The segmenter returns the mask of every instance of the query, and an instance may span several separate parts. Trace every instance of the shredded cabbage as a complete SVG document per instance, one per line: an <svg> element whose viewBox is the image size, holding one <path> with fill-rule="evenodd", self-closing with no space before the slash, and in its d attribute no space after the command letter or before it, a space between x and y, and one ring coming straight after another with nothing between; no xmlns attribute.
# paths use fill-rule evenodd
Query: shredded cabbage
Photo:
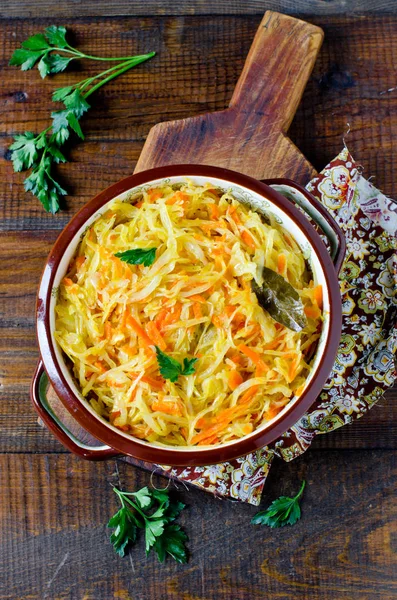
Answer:
<svg viewBox="0 0 397 600"><path fill-rule="evenodd" d="M188 180L183 183L149 189L126 201L114 200L106 211L85 233L60 287L56 308L56 340L72 363L73 375L83 395L96 411L113 425L131 435L160 445L187 446L221 444L246 436L263 423L274 418L293 397L302 394L310 368L310 361L320 334L322 319L321 285L316 287L298 244L271 216L267 219L236 200L232 195L208 184L199 186ZM263 265L278 272L300 293L309 322L303 331L295 332L276 322L259 304L251 288L252 279L260 286ZM198 358L193 374L179 377L175 383L161 377L154 345L181 363L185 357ZM151 266L127 264L114 255L120 251L156 248L156 258Z"/></svg>

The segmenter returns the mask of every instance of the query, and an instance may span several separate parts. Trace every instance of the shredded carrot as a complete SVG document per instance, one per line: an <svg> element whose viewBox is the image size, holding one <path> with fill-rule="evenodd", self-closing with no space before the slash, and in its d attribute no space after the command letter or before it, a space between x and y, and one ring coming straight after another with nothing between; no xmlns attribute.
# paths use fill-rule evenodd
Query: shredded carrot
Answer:
<svg viewBox="0 0 397 600"><path fill-rule="evenodd" d="M210 210L211 218L215 220L219 219L220 214L218 205L214 203L210 205Z"/></svg>
<svg viewBox="0 0 397 600"><path fill-rule="evenodd" d="M253 250L255 251L256 249L256 245L254 239L250 233L246 230L243 230L241 234L241 237L245 244Z"/></svg>
<svg viewBox="0 0 397 600"><path fill-rule="evenodd" d="M79 269L81 268L84 263L86 259L85 256L78 256L75 261L76 268Z"/></svg>
<svg viewBox="0 0 397 600"><path fill-rule="evenodd" d="M219 328L223 327L223 323L221 317L214 315L212 318L212 322L215 326L215 327Z"/></svg>
<svg viewBox="0 0 397 600"><path fill-rule="evenodd" d="M321 312L318 306L309 306L304 308L304 311L307 317L315 320L321 316Z"/></svg>
<svg viewBox="0 0 397 600"><path fill-rule="evenodd" d="M150 338L155 344L157 346L163 351L167 348L167 344L160 332L153 321L147 323L146 329L148 334Z"/></svg>
<svg viewBox="0 0 397 600"><path fill-rule="evenodd" d="M139 380L151 386L154 390L159 391L161 391L164 387L164 380L160 380L146 375L144 376Z"/></svg>
<svg viewBox="0 0 397 600"><path fill-rule="evenodd" d="M282 407L271 407L266 411L265 416L266 420L270 420L274 418L280 412L281 408Z"/></svg>
<svg viewBox="0 0 397 600"><path fill-rule="evenodd" d="M313 291L315 300L319 308L322 309L323 303L323 294L322 285L320 284L316 286Z"/></svg>
<svg viewBox="0 0 397 600"><path fill-rule="evenodd" d="M111 412L109 417L111 421L115 419L121 415L121 411L119 410L115 411L113 411Z"/></svg>
<svg viewBox="0 0 397 600"><path fill-rule="evenodd" d="M164 326L176 322L180 317L180 316L182 309L182 304L178 301L174 306L172 310L173 311L168 311L168 315L164 318L163 323Z"/></svg>
<svg viewBox="0 0 397 600"><path fill-rule="evenodd" d="M290 367L289 368L288 376L289 382L292 382L296 375L299 364L299 356L297 356L291 363Z"/></svg>
<svg viewBox="0 0 397 600"><path fill-rule="evenodd" d="M239 217L236 212L236 207L232 205L228 208L227 212L232 218L236 224L237 225L241 225L241 221Z"/></svg>
<svg viewBox="0 0 397 600"><path fill-rule="evenodd" d="M119 388L119 389L124 388L125 384L124 383L118 382L110 378L107 378L107 382L110 387Z"/></svg>
<svg viewBox="0 0 397 600"><path fill-rule="evenodd" d="M129 425L116 425L117 428L125 432L128 432L130 429Z"/></svg>
<svg viewBox="0 0 397 600"><path fill-rule="evenodd" d="M243 384L243 378L239 372L235 369L232 369L229 374L228 381L229 387L233 390L237 388L242 382Z"/></svg>
<svg viewBox="0 0 397 600"><path fill-rule="evenodd" d="M181 427L180 430L181 433L185 440L187 440L187 434L188 436L187 429L185 427Z"/></svg>
<svg viewBox="0 0 397 600"><path fill-rule="evenodd" d="M257 365L255 371L255 377L261 377L269 370L267 366L266 364L266 369L263 368L263 365Z"/></svg>
<svg viewBox="0 0 397 600"><path fill-rule="evenodd" d="M260 366L263 371L266 372L270 369L269 368L264 361L263 361L258 353L244 344L240 344L237 348L238 350L244 354L253 361L256 366Z"/></svg>
<svg viewBox="0 0 397 600"><path fill-rule="evenodd" d="M124 265L120 259L116 257L112 257L112 262L114 266L114 271L113 271L115 280L120 279L124 278L123 277L124 271Z"/></svg>
<svg viewBox="0 0 397 600"><path fill-rule="evenodd" d="M159 411L170 415L181 416L182 412L178 402L174 401L169 401L157 399L153 401L151 407L153 411Z"/></svg>
<svg viewBox="0 0 397 600"><path fill-rule="evenodd" d="M304 390L305 386L305 384L303 384L297 388L295 392L295 394L297 397L301 396Z"/></svg>
<svg viewBox="0 0 397 600"><path fill-rule="evenodd" d="M113 334L113 331L110 323L108 320L105 324L105 329L104 327L105 333L105 338L108 340L110 340Z"/></svg>
<svg viewBox="0 0 397 600"><path fill-rule="evenodd" d="M202 318L203 314L202 316L201 304L198 302L194 302L193 307L194 318L198 319Z"/></svg>
<svg viewBox="0 0 397 600"><path fill-rule="evenodd" d="M127 325L131 327L143 342L146 346L150 346L154 345L152 340L149 337L141 326L132 316L133 315L128 315L126 319L126 321Z"/></svg>
<svg viewBox="0 0 397 600"><path fill-rule="evenodd" d="M209 438L204 440L197 445L211 445L219 443L219 438L217 434Z"/></svg>
<svg viewBox="0 0 397 600"><path fill-rule="evenodd" d="M74 282L72 281L73 280L67 277L64 277L63 280L64 285L66 286L70 286L74 285Z"/></svg>
<svg viewBox="0 0 397 600"><path fill-rule="evenodd" d="M221 411L215 419L216 423L206 429L203 429L200 433L195 435L192 439L192 444L195 444L206 441L207 444L213 436L217 435L226 428L233 419L244 414L246 411L246 406L258 390L258 386L252 386L240 399L237 405Z"/></svg>
<svg viewBox="0 0 397 600"><path fill-rule="evenodd" d="M157 189L152 189L148 191L148 194L150 202L154 202L158 199L162 197L163 194L161 190Z"/></svg>
<svg viewBox="0 0 397 600"><path fill-rule="evenodd" d="M284 254L280 254L278 255L277 264L277 270L279 274L280 274L284 273L286 266L286 257Z"/></svg>
<svg viewBox="0 0 397 600"><path fill-rule="evenodd" d="M249 403L251 399L257 392L259 387L258 385L254 385L249 388L241 397L238 401L238 405L244 405L249 404Z"/></svg>
<svg viewBox="0 0 397 600"><path fill-rule="evenodd" d="M244 435L247 435L253 431L253 425L250 423L246 423L242 428L242 432L243 430Z"/></svg>
<svg viewBox="0 0 397 600"><path fill-rule="evenodd" d="M172 205L181 200L182 200L183 204L186 200L190 199L189 198L188 194L186 194L180 191L179 191L172 195L169 199L167 199L165 203L168 205Z"/></svg>
<svg viewBox="0 0 397 600"><path fill-rule="evenodd" d="M129 357L132 357L136 356L136 352L135 348L132 348L129 344L125 344L125 345L121 347L121 350L126 353Z"/></svg>
<svg viewBox="0 0 397 600"><path fill-rule="evenodd" d="M154 322L157 328L161 329L164 319L165 319L170 311L169 309L165 308L163 308L156 316L154 319Z"/></svg>
<svg viewBox="0 0 397 600"><path fill-rule="evenodd" d="M143 200L140 201L134 204L135 207L139 209L140 208L141 208L143 204Z"/></svg>
<svg viewBox="0 0 397 600"><path fill-rule="evenodd" d="M189 299L195 302L203 303L206 304L207 302L205 298L201 295L193 295L189 297Z"/></svg>
<svg viewBox="0 0 397 600"><path fill-rule="evenodd" d="M264 346L264 350L273 350L277 348L280 344L280 340L278 337L268 343Z"/></svg>
<svg viewBox="0 0 397 600"><path fill-rule="evenodd" d="M215 435L218 435L219 431L221 431L225 427L223 423L220 424L218 423L201 432L193 437L191 441L193 445L203 441Z"/></svg>
<svg viewBox="0 0 397 600"><path fill-rule="evenodd" d="M101 360L97 360L99 361L94 362L94 366L95 366L103 373L107 371L107 369L104 364Z"/></svg>

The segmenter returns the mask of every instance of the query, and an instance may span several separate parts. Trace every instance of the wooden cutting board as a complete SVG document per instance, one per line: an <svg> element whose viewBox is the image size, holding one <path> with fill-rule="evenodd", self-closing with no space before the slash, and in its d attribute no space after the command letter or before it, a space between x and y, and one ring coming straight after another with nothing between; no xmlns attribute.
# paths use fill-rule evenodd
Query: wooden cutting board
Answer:
<svg viewBox="0 0 397 600"><path fill-rule="evenodd" d="M293 118L312 70L323 39L323 32L320 28L300 20L271 11L267 11L258 29L228 108L222 111L174 121L159 123L151 129L136 166L135 173L158 166L182 163L205 164L229 168L259 179L278 177L287 177L305 185L316 174L314 168L285 134Z"/></svg>

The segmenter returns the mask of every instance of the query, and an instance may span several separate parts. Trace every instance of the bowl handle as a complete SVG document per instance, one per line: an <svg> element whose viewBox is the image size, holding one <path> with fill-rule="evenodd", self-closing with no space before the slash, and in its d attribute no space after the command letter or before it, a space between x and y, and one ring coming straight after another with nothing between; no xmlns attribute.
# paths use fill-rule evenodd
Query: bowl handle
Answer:
<svg viewBox="0 0 397 600"><path fill-rule="evenodd" d="M105 460L121 454L109 446L105 445L96 447L88 445L78 440L60 420L51 407L47 397L48 377L44 369L42 360L39 360L31 383L30 394L32 402L37 412L44 423L52 432L59 441L69 450L80 457L89 460Z"/></svg>
<svg viewBox="0 0 397 600"><path fill-rule="evenodd" d="M316 224L320 228L330 244L330 254L338 275L344 260L346 249L346 242L343 232L330 214L320 202L302 186L292 181L284 179L272 179L262 181L299 206Z"/></svg>

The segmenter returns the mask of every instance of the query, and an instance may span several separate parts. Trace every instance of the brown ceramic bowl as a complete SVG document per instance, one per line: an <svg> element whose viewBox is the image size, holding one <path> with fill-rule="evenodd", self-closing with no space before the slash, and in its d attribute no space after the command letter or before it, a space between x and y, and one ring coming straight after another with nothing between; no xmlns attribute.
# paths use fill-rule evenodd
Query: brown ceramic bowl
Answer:
<svg viewBox="0 0 397 600"><path fill-rule="evenodd" d="M177 165L148 170L122 180L99 194L81 209L61 233L47 259L39 289L37 303L37 333L42 362L38 366L32 383L31 394L34 405L44 421L66 447L87 459L101 459L117 454L126 454L145 461L166 465L207 465L229 460L247 454L270 443L296 423L313 403L322 389L333 366L341 334L341 301L338 282L338 272L344 257L345 245L343 234L324 208L303 188L288 180L274 180L264 183L233 171L215 167L194 165ZM325 317L322 333L304 391L299 398L292 398L288 405L275 418L242 439L221 445L192 448L167 448L141 440L121 431L99 416L82 396L66 364L62 353L53 336L55 317L55 290L66 273L70 261L87 226L97 218L107 203L116 197L125 196L133 189L158 185L165 181L178 182L187 177L200 184L209 181L219 188L229 189L237 199L260 211L271 213L298 242L319 283L323 284ZM43 365L54 390L65 407L77 422L88 432L106 445L99 448L91 448L78 442L59 419L49 410L44 398L42 380L44 374ZM329 253L320 236L301 210L294 205L299 205L322 230L328 239L331 250Z"/></svg>

